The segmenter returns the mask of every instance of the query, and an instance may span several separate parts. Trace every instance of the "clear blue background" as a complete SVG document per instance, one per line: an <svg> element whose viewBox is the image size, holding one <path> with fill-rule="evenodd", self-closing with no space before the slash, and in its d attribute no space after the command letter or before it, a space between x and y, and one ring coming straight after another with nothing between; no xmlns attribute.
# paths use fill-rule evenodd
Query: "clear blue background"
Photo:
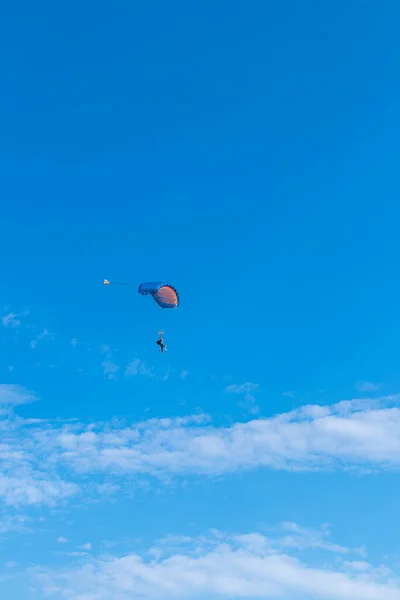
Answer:
<svg viewBox="0 0 400 600"><path fill-rule="evenodd" d="M0 9L0 140L2 303L17 313L27 308L32 329L18 329L1 337L2 382L21 384L38 392L42 401L18 411L26 416L108 419L114 415L171 416L203 410L222 420L244 418L234 396L221 393L228 383L257 382L261 387L256 399L264 417L310 402L332 402L353 396L355 381L365 379L385 384L386 393L399 390L399 218L400 56L398 3L363 1L262 1L114 2L8 2ZM397 512L390 499L399 492L394 477L356 479L346 475L253 473L215 483L206 482L161 498L144 492L134 510L149 537L191 527L251 527L264 520L334 521L340 533L352 537L347 525L378 547L386 525ZM119 281L167 280L180 290L180 310L162 312L133 287L102 287L103 278ZM76 517L77 526L106 527L109 537L132 505L109 507L108 527L100 511ZM123 377L124 365L136 358L170 375L167 380ZM115 349L112 359L121 367L116 381L103 378L99 345ZM41 326L55 335L32 350L28 342ZM165 328L168 353L161 358L154 343L160 326ZM285 390L295 390L295 397L281 396ZM70 348L73 337L81 343Z"/></svg>

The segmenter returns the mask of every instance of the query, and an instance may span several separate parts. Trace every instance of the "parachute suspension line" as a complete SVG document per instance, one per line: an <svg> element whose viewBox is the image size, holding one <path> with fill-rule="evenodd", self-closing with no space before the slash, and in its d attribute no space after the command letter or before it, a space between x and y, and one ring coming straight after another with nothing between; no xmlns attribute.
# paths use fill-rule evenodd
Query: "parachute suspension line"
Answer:
<svg viewBox="0 0 400 600"><path fill-rule="evenodd" d="M141 283L139 282L134 281L130 282L122 282L110 281L105 279L103 282L104 286L107 286L111 284L114 285L120 285L127 286L134 285L138 285Z"/></svg>

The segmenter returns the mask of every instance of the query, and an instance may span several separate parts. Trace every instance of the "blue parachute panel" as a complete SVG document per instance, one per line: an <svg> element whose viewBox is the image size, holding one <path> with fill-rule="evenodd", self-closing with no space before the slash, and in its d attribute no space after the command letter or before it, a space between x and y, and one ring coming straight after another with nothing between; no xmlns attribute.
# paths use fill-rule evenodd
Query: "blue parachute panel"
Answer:
<svg viewBox="0 0 400 600"><path fill-rule="evenodd" d="M157 293L160 288L161 287L165 285L165 283L161 282L146 282L139 285L138 292L143 295L152 295Z"/></svg>

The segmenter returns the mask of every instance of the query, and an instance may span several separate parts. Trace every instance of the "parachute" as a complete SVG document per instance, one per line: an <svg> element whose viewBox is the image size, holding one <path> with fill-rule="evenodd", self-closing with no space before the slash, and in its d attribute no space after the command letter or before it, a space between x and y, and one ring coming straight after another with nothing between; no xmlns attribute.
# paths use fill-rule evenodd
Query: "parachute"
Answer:
<svg viewBox="0 0 400 600"><path fill-rule="evenodd" d="M142 296L152 296L157 305L163 309L170 309L177 308L180 302L177 290L169 284L162 282L147 282L139 284L138 291ZM163 333L159 332L160 337L157 341L157 345L159 345L161 354L165 352L166 346L163 340ZM115 282L104 279L103 284L108 287L110 284L123 285L131 285L135 282Z"/></svg>
<svg viewBox="0 0 400 600"><path fill-rule="evenodd" d="M144 296L151 295L155 301L161 308L166 309L177 308L179 305L179 296L177 290L172 286L163 282L147 282L139 284L138 293ZM105 278L103 282L105 287L111 284L124 285L130 285L129 283L117 282L111 282Z"/></svg>
<svg viewBox="0 0 400 600"><path fill-rule="evenodd" d="M177 290L170 285L162 282L149 282L140 284L138 291L142 296L151 295L157 304L164 309L177 308L179 305L179 296Z"/></svg>

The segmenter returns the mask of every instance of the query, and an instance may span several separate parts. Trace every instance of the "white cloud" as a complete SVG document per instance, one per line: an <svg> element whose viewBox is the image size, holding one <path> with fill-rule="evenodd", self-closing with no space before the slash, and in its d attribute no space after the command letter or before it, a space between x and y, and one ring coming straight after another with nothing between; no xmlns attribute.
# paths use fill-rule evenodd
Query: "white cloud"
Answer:
<svg viewBox="0 0 400 600"><path fill-rule="evenodd" d="M364 392L372 392L377 391L382 387L381 384L376 384L371 382L365 381L359 381L356 383L356 387L359 391Z"/></svg>
<svg viewBox="0 0 400 600"><path fill-rule="evenodd" d="M151 377L155 377L155 373L153 369L147 366L145 362L139 359L135 359L130 363L126 369L125 376L134 376L141 375Z"/></svg>
<svg viewBox="0 0 400 600"><path fill-rule="evenodd" d="M256 403L256 400L252 392L258 391L259 385L251 382L247 382L243 384L233 384L226 387L223 392L227 393L238 394L243 396L243 400L239 402L239 406L247 413L254 415L258 414L260 410Z"/></svg>
<svg viewBox="0 0 400 600"><path fill-rule="evenodd" d="M0 533L1 535L12 532L15 533L25 533L29 531L29 526L28 528L27 524L30 520L24 516L19 514L13 515L4 514L0 513Z"/></svg>
<svg viewBox="0 0 400 600"><path fill-rule="evenodd" d="M107 360L102 363L103 373L109 379L115 379L116 375L116 373L119 369L119 366L114 363L114 362L110 360Z"/></svg>
<svg viewBox="0 0 400 600"><path fill-rule="evenodd" d="M216 427L207 415L195 415L170 419L155 419L129 424L115 419L109 422L83 424L78 422L54 423L17 418L9 413L0 414L0 501L9 504L54 504L64 500L83 490L86 497L97 496L102 488L102 497L108 496L120 488L129 490L127 483L154 477L169 480L175 476L213 476L231 472L257 468L281 470L340 469L379 470L396 469L400 468L400 410L397 404L400 398L396 396L372 400L365 399L341 402L332 406L308 405L287 413ZM0 401L17 404L32 397L23 388L15 389L4 386L0 390Z"/></svg>
<svg viewBox="0 0 400 600"><path fill-rule="evenodd" d="M286 522L281 524L284 535L281 540L282 546L283 547L303 550L307 548L318 548L328 550L335 553L341 554L345 554L351 551L347 548L336 544L332 544L329 540L329 528L323 525L320 530L315 530L303 527L293 522ZM361 549L356 549L352 551L363 554Z"/></svg>
<svg viewBox="0 0 400 600"><path fill-rule="evenodd" d="M292 390L288 390L282 393L284 394L281 394L285 397L292 398L295 396L295 392Z"/></svg>
<svg viewBox="0 0 400 600"><path fill-rule="evenodd" d="M66 538L62 536L61 536L57 538L57 543L60 544L67 544L69 540Z"/></svg>
<svg viewBox="0 0 400 600"><path fill-rule="evenodd" d="M234 384L227 386L224 390L225 393L246 394L250 394L259 389L259 385L255 383L247 382L243 384Z"/></svg>
<svg viewBox="0 0 400 600"><path fill-rule="evenodd" d="M0 405L5 406L5 410L0 412L0 505L11 506L43 504L53 505L69 497L77 492L78 488L75 483L63 481L57 473L57 467L54 463L54 454L51 441L52 435L52 427L47 423L38 419L20 419L13 414L13 407L36 400L34 394L21 386L13 385L0 385Z"/></svg>
<svg viewBox="0 0 400 600"><path fill-rule="evenodd" d="M45 327L36 337L35 339L30 342L30 345L32 349L36 349L38 342L48 337L52 337L52 335Z"/></svg>
<svg viewBox="0 0 400 600"><path fill-rule="evenodd" d="M370 564L365 561L343 561L342 565L346 568L360 572L368 572L370 569Z"/></svg>
<svg viewBox="0 0 400 600"><path fill-rule="evenodd" d="M104 376L111 380L116 379L116 374L120 367L114 362L113 357L113 352L109 346L105 344L103 344L99 347L100 353L104 355L104 359L101 366L102 366Z"/></svg>
<svg viewBox="0 0 400 600"><path fill-rule="evenodd" d="M258 532L236 535L215 532L192 540L186 537L172 536L150 548L147 554L131 554L119 556L98 556L94 558L81 558L81 562L60 571L45 569L36 569L33 576L36 585L41 591L66 600L123 600L173 598L189 599L212 598L225 598L231 600L247 598L258 598L276 600L310 599L322 600L400 600L400 580L389 568L375 567L364 561L360 567L352 568L351 561L343 562L329 559L331 547L321 549L327 554L319 555L309 563L299 555L297 549L289 553L280 537L270 538ZM342 548L338 545L330 544L334 548ZM334 551L333 558L338 554Z"/></svg>
<svg viewBox="0 0 400 600"><path fill-rule="evenodd" d="M0 406L8 406L10 407L32 402L37 399L33 393L21 386L12 384L0 384Z"/></svg>
<svg viewBox="0 0 400 600"><path fill-rule="evenodd" d="M8 327L15 328L20 326L21 325L21 321L16 317L18 317L22 315L22 313L15 313L11 312L4 316L3 316L1 320L4 327Z"/></svg>
<svg viewBox="0 0 400 600"><path fill-rule="evenodd" d="M24 472L22 468L17 476L0 473L0 500L9 506L46 504L50 506L55 504L71 496L77 492L77 487L75 484L66 482L61 480L57 477L49 477L48 474L37 472L32 469L27 468Z"/></svg>
<svg viewBox="0 0 400 600"><path fill-rule="evenodd" d="M186 370L182 370L180 374L181 379L186 379L188 375L188 371Z"/></svg>
<svg viewBox="0 0 400 600"><path fill-rule="evenodd" d="M252 394L245 394L245 395L242 401L238 403L241 408L244 409L245 413L247 413L251 415L257 415L260 411L255 398Z"/></svg>
<svg viewBox="0 0 400 600"><path fill-rule="evenodd" d="M83 550L90 551L92 548L92 544L89 542L84 544L80 546L78 547Z"/></svg>

